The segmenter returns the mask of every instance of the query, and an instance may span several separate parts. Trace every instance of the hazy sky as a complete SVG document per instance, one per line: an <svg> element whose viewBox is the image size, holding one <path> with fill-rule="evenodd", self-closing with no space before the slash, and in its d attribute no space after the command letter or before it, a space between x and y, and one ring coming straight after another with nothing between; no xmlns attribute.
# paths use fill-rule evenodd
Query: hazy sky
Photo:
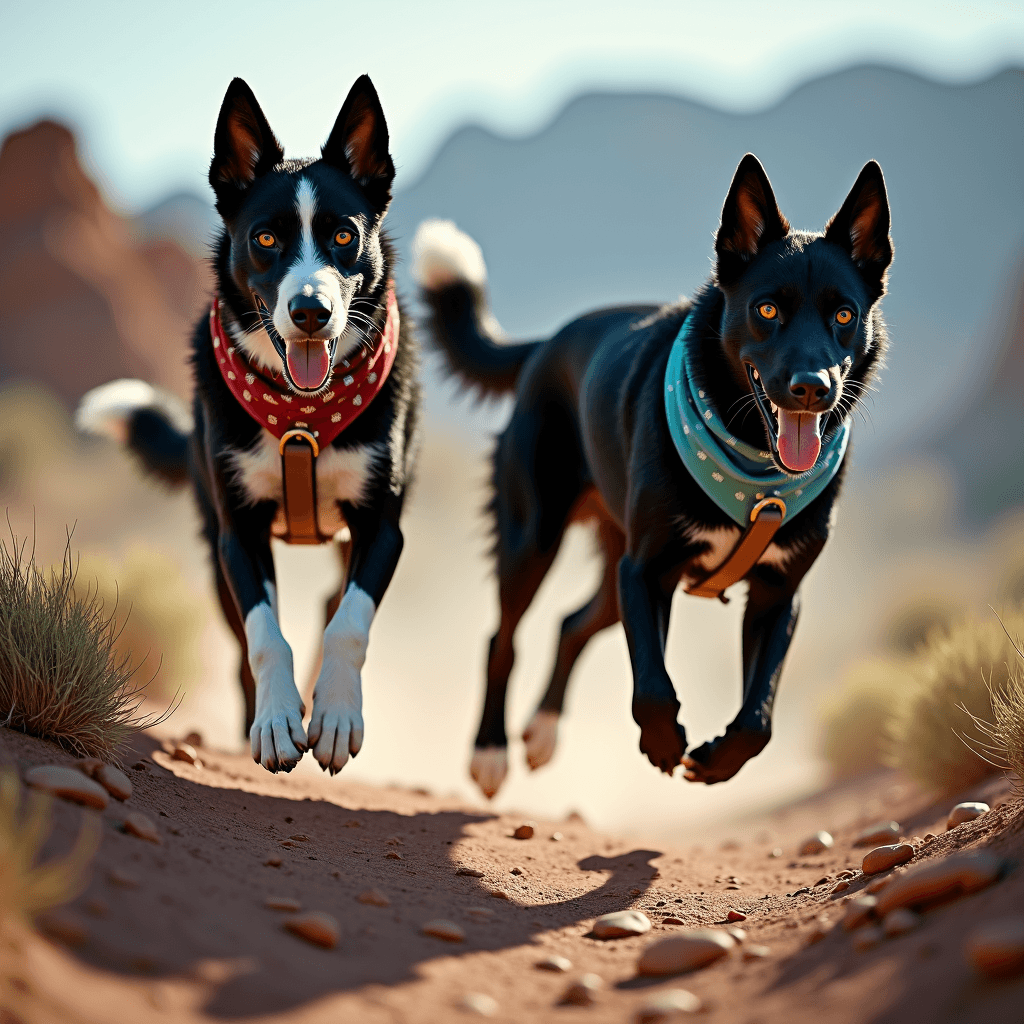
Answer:
<svg viewBox="0 0 1024 1024"><path fill-rule="evenodd" d="M159 4L109 0L63 3L52 0L5 0L0 43L0 134L47 113L80 125L88 160L114 197L132 208L146 204L174 188L202 189L219 104L229 79L238 74L249 80L289 154L311 154L322 142L353 79L368 71L382 96L400 172L407 181L416 175L448 132L471 119L508 133L536 130L571 96L595 88L667 91L733 110L767 106L794 85L824 71L866 61L894 64L947 81L971 81L1011 64L1024 65L1024 2L949 3L912 0L796 0L783 4L730 0L673 3L662 0L522 0L512 3L472 0L324 2L172 0Z"/></svg>

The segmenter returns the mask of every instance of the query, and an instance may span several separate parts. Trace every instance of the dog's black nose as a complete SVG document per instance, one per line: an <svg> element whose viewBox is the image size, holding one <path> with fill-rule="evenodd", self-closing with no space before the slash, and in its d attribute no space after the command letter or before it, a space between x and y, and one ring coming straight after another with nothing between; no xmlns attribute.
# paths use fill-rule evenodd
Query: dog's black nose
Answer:
<svg viewBox="0 0 1024 1024"><path fill-rule="evenodd" d="M298 295L289 301L289 314L294 324L311 336L329 322L331 315L331 309L315 296Z"/></svg>
<svg viewBox="0 0 1024 1024"><path fill-rule="evenodd" d="M832 384L829 374L824 370L813 372L800 372L792 375L789 387L792 395L808 408L825 398L829 394Z"/></svg>

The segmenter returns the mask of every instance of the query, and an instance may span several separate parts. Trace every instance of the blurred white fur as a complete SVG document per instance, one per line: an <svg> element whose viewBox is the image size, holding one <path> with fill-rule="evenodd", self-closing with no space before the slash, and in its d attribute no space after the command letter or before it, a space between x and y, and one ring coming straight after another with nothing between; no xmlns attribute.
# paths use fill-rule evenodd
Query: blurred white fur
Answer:
<svg viewBox="0 0 1024 1024"><path fill-rule="evenodd" d="M431 219L421 223L412 242L413 263L412 270L414 278L421 287L428 290L437 290L452 284L463 283L477 289L483 289L487 281L487 271L483 255L478 243L449 220Z"/></svg>
<svg viewBox="0 0 1024 1024"><path fill-rule="evenodd" d="M80 432L108 438L124 446L128 439L128 424L133 414L142 409L150 409L163 413L175 427L186 433L192 430L191 417L183 404L174 396L143 381L134 379L119 379L94 388L82 397L75 415L75 426Z"/></svg>

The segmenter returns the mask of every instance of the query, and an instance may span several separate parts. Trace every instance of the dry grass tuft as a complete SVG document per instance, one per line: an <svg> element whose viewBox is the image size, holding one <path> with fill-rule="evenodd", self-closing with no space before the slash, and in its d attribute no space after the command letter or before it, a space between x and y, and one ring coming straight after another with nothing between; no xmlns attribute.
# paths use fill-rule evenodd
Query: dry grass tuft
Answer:
<svg viewBox="0 0 1024 1024"><path fill-rule="evenodd" d="M41 573L25 546L12 536L10 545L0 540L0 725L53 741L75 754L114 760L117 747L135 730L155 724L156 720L138 715L144 688L133 683L134 667L115 650L117 634L113 616L107 615L94 595L76 595L69 537L62 565Z"/></svg>
<svg viewBox="0 0 1024 1024"><path fill-rule="evenodd" d="M91 591L113 618L116 636L113 648L115 655L141 668L141 673L152 677L146 687L147 698L170 700L175 694L188 689L200 670L198 651L202 617L196 599L189 594L177 565L167 556L146 547L134 547L118 564L101 554L83 555L76 569L75 594L87 599Z"/></svg>
<svg viewBox="0 0 1024 1024"><path fill-rule="evenodd" d="M891 758L889 724L896 715L899 703L905 699L909 682L905 665L881 659L855 664L847 674L838 690L822 708L823 737L822 752L838 778L850 778L888 764Z"/></svg>
<svg viewBox="0 0 1024 1024"><path fill-rule="evenodd" d="M914 683L912 695L897 711L889 727L892 736L894 764L932 789L953 793L973 784L999 768L984 753L987 741L985 731L978 723L990 722L997 713L993 695L1014 693L1008 684L1017 655L1002 623L994 618L985 621L965 620L943 633L933 633L908 666ZM1019 612L1006 621L1009 632L1020 632L1024 620ZM1012 705L999 704L1006 714L1013 714Z"/></svg>
<svg viewBox="0 0 1024 1024"><path fill-rule="evenodd" d="M84 813L82 829L74 847L67 855L39 864L35 863L49 833L51 798L41 793L32 793L25 816L20 815L20 783L14 769L0 769L0 920L11 916L30 918L42 911L70 901L84 889L86 869L99 844L101 833L98 816Z"/></svg>

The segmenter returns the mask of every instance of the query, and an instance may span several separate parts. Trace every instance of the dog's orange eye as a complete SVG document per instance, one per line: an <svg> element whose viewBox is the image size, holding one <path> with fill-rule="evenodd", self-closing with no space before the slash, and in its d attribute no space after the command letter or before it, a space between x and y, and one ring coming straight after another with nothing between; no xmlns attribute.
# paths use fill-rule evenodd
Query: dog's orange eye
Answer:
<svg viewBox="0 0 1024 1024"><path fill-rule="evenodd" d="M778 313L777 307L770 303L763 303L756 309L761 317L767 320L772 320L776 318Z"/></svg>
<svg viewBox="0 0 1024 1024"><path fill-rule="evenodd" d="M844 326L852 322L853 314L851 310L845 308L839 310L836 314L836 322Z"/></svg>
<svg viewBox="0 0 1024 1024"><path fill-rule="evenodd" d="M350 244L354 237L353 233L345 229L340 229L334 237L335 243L340 246L346 246Z"/></svg>
<svg viewBox="0 0 1024 1024"><path fill-rule="evenodd" d="M276 238L271 232L264 231L257 234L256 239L257 243L262 247L269 248L276 246Z"/></svg>

